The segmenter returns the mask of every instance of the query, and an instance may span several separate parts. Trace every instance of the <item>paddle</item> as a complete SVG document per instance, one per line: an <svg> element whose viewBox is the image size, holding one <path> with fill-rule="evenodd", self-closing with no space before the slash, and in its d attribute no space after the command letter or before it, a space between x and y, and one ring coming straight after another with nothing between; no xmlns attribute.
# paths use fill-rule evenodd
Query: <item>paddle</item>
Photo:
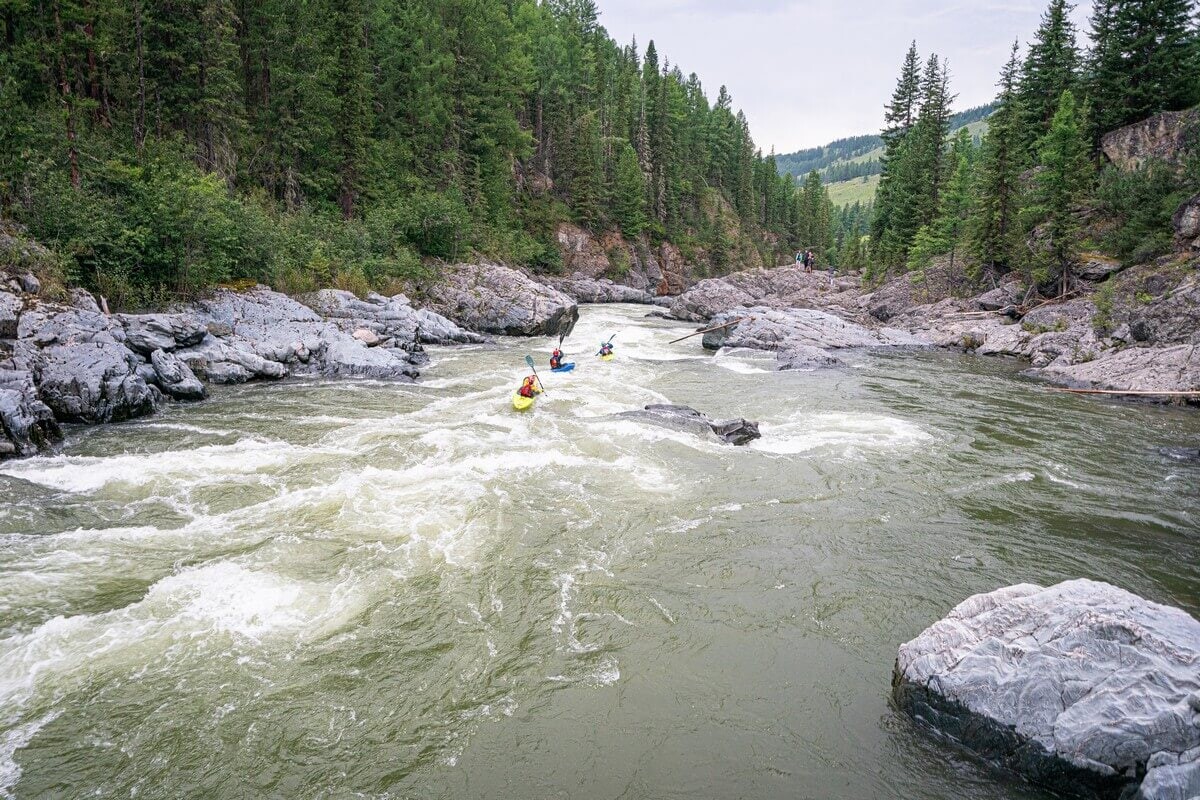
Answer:
<svg viewBox="0 0 1200 800"><path fill-rule="evenodd" d="M532 370L540 388L543 394L547 393L536 369L534 360L531 355L526 355L525 360L527 364Z"/></svg>

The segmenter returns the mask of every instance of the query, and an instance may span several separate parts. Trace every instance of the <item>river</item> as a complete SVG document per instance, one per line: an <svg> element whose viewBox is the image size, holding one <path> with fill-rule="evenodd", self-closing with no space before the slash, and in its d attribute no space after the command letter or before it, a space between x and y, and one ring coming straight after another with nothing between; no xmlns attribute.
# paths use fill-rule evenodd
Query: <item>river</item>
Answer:
<svg viewBox="0 0 1200 800"><path fill-rule="evenodd" d="M1106 580L1151 599L1200 613L1200 467L1162 455L1158 448L1200 443L1200 414L1055 394L1019 377L1014 363L941 353L853 354L847 369L776 374L766 353L704 354L697 339L668 345L691 327L644 317L644 307L589 306L567 347L581 364L573 375L545 375L548 393L528 415L508 405L528 351L545 361L549 339L435 351L420 384L295 381L216 390L206 404L173 407L149 420L71 431L61 454L0 464L0 797L812 798L1040 798L1040 791L995 773L925 735L889 704L896 648L973 593L1023 581L1046 584L1080 576ZM710 414L761 420L763 439L737 448L609 415L652 402L685 403ZM613 332L619 359L604 364L590 355Z"/></svg>

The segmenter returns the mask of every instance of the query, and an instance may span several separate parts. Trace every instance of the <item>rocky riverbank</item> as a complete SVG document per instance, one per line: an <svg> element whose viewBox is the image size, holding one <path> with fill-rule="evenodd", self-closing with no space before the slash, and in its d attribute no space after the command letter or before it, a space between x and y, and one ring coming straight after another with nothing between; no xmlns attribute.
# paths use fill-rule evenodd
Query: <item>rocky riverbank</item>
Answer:
<svg viewBox="0 0 1200 800"><path fill-rule="evenodd" d="M44 295L40 281L29 272L0 275L0 458L31 455L61 439L63 423L98 424L149 415L169 401L196 401L207 397L208 386L309 375L413 381L427 360L422 346L483 343L486 333L530 335L569 333L579 315L572 298L535 282L523 273L494 264L448 267L437 285L423 287L424 307L416 307L406 295L357 297L345 291L324 290L297 300L259 285L243 289L218 289L192 303L155 314L108 314L91 294L78 289L56 300Z"/></svg>
<svg viewBox="0 0 1200 800"><path fill-rule="evenodd" d="M777 352L780 369L836 366L838 349L929 345L985 355L1015 357L1030 362L1029 375L1066 387L1124 391L1173 392L1200 391L1200 254L1185 252L1125 270L1117 262L1095 256L1083 267L1078 291L1062 300L1031 302L1029 289L1014 279L983 292L950 279L947 269L934 268L921 276L907 275L866 292L855 277L831 278L828 273L807 273L794 267L749 272L703 281L673 300L669 313L673 318L712 326L745 320L704 337L705 348L747 347Z"/></svg>

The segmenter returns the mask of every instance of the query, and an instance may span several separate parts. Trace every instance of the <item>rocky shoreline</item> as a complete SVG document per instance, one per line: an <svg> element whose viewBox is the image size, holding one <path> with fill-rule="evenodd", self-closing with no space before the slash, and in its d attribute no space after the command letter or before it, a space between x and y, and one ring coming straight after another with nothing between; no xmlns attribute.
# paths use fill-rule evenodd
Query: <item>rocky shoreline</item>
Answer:
<svg viewBox="0 0 1200 800"><path fill-rule="evenodd" d="M192 303L155 314L108 314L90 293L77 289L58 302L43 295L40 281L30 273L0 275L0 458L30 456L62 439L62 423L100 424L151 415L167 401L193 402L207 397L207 386L300 376L413 381L428 360L422 346L476 344L488 341L484 334L550 335L570 332L578 317L578 306L570 297L536 282L521 272L497 265L466 265L447 269L445 278L429 291L424 307L416 307L406 295L357 297L347 291L323 290L297 300L263 286L218 289Z"/></svg>

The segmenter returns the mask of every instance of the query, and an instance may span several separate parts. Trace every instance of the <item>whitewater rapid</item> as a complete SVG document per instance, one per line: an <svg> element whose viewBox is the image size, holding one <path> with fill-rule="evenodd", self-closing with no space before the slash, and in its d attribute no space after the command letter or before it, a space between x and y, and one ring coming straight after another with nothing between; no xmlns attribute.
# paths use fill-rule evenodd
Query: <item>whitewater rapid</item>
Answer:
<svg viewBox="0 0 1200 800"><path fill-rule="evenodd" d="M617 796L625 785L637 796L774 796L785 787L827 798L885 791L920 797L958 797L959 770L909 740L884 700L895 646L970 592L1021 579L1101 575L1175 604L1197 607L1196 499L1186 491L1187 466L1160 464L1146 445L1195 433L1195 421L1159 409L1125 413L1063 400L1110 434L1044 435L1062 412L1046 408L1004 368L922 356L857 355L851 368L819 373L774 374L770 358L747 350L707 355L685 325L646 318L644 307L588 307L565 348L576 372L543 376L547 391L531 414L515 414L508 403L530 353L545 364L551 339L438 349L419 384L299 381L238 387L145 421L72 431L61 453L0 464L0 796L496 796ZM743 448L612 415L651 403L687 403L715 417L743 416L760 422L763 438ZM1027 796L1002 782L971 773L980 797ZM613 333L618 359L601 363L593 353ZM1126 466L1111 469L1097 453L1124 452ZM1122 502L1129 493L1151 494L1154 505ZM1043 444L1014 445L1036 426Z"/></svg>

